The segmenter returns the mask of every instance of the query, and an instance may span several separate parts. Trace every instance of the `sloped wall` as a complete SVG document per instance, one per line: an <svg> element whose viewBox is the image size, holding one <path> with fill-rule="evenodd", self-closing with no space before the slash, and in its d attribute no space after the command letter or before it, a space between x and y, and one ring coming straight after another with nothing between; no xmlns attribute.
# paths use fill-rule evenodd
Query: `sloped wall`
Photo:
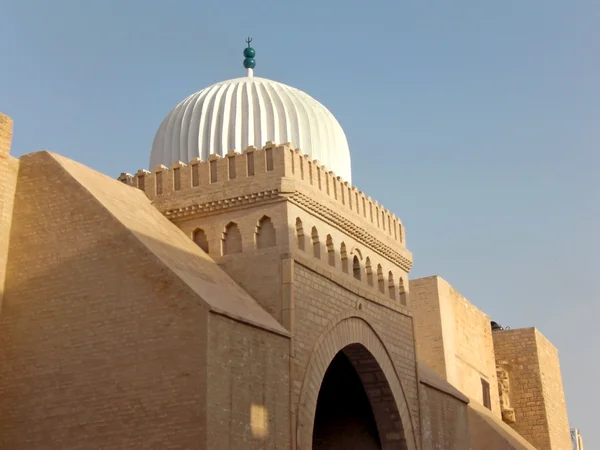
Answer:
<svg viewBox="0 0 600 450"><path fill-rule="evenodd" d="M46 153L37 153L21 158L10 244L4 307L0 319L0 398L0 446L3 450L26 449L202 448L206 438L205 418L206 386L206 344L207 310L194 297L187 286L171 273L144 245Z"/></svg>
<svg viewBox="0 0 600 450"><path fill-rule="evenodd" d="M427 385L421 384L420 396L422 429L423 449L458 450L464 450L469 448L469 427L466 403L449 394L433 388Z"/></svg>

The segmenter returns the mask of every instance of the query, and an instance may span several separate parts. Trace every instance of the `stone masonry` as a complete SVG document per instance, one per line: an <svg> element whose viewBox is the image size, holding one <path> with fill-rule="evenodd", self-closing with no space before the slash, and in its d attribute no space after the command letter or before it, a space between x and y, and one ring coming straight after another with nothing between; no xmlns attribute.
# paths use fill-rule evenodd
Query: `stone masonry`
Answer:
<svg viewBox="0 0 600 450"><path fill-rule="evenodd" d="M494 348L497 360L505 362L511 377L510 394L511 406L515 409L516 422L510 425L539 450L558 450L570 448L570 434L557 350L536 328L518 329L493 332Z"/></svg>
<svg viewBox="0 0 600 450"><path fill-rule="evenodd" d="M138 171L136 176L122 174L119 180L144 190L155 206L183 230L192 239L201 234L202 242L211 257L291 333L290 352L292 360L290 401L292 406L291 419L294 429L292 434L298 448L309 448L315 411L306 414L301 406L304 395L316 401L320 379L309 388L303 380L312 375L311 371L325 375L311 365L318 348L316 342L341 333L335 325L350 320L358 320L371 330L385 350L379 364L390 364L390 382L395 386L394 398L404 429L389 431L387 437L392 440L408 435L408 448L418 448L419 413L417 373L411 315L408 307L408 273L411 257L404 244L404 230L399 220L378 204L289 146L270 144L262 149L248 148L243 154L232 152L225 158L213 156L206 162L195 160L188 165L177 163L170 169L160 165L152 172ZM346 337L346 345L338 336L337 350L330 357L361 337L357 328Z"/></svg>
<svg viewBox="0 0 600 450"><path fill-rule="evenodd" d="M511 403L518 415L514 428L542 449L561 449L569 435L557 351L537 331L491 333L488 318L438 276L408 282L412 261L401 221L382 206L288 144L267 146L189 162L119 176L119 182L56 154L41 151L17 159L9 156L12 121L0 114L0 400L0 449L95 449L311 449L317 402L325 374L336 355L343 353L356 372L365 391L383 450L474 449L501 448L530 449L500 418L496 372L498 357L510 368ZM483 401L483 382L490 384L490 410L475 408Z"/></svg>
<svg viewBox="0 0 600 450"><path fill-rule="evenodd" d="M12 222L12 215L16 186L18 166L18 160L9 154L12 137L12 130L13 124L10 118L0 113L0 310L1 312L4 292L6 268L8 260L8 254L9 238Z"/></svg>
<svg viewBox="0 0 600 450"><path fill-rule="evenodd" d="M449 382L470 398L483 405L483 394L482 379L489 384L490 410L501 418L497 385L495 356L489 317L474 306L445 280L438 276L410 280L411 303L414 314L418 359L436 371L438 375Z"/></svg>

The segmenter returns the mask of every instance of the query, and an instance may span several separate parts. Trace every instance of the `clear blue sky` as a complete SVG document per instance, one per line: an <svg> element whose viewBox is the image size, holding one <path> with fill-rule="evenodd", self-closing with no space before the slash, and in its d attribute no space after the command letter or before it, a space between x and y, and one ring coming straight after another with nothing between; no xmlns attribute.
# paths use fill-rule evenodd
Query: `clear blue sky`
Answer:
<svg viewBox="0 0 600 450"><path fill-rule="evenodd" d="M362 2L347 0L284 2L266 1L151 1L11 0L4 2L0 18L0 110L15 119L13 154L17 156L43 148L58 152L112 176L146 167L154 134L165 114L184 97L217 81L243 76L242 53L247 35L253 36L257 52L255 73L302 89L327 106L345 128L352 153L354 184L395 212L407 227L407 244L414 255L413 277L439 274L498 322L513 328L535 326L556 345L560 353L571 425L581 429L587 448L599 448L600 360L587 357L600 354L599 230L600 52L600 4L596 1L499 1Z"/></svg>

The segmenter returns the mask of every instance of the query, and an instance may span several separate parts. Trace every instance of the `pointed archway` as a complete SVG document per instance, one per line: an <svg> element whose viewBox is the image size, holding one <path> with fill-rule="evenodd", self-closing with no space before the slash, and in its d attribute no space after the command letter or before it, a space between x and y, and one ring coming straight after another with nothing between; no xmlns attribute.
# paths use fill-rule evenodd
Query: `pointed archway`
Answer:
<svg viewBox="0 0 600 450"><path fill-rule="evenodd" d="M312 450L329 450L355 448L366 450L381 450L381 441L378 428L369 397L360 376L355 367L357 360L343 350L335 356L326 372L319 391L313 428Z"/></svg>
<svg viewBox="0 0 600 450"><path fill-rule="evenodd" d="M384 344L365 319L360 317L349 317L340 321L321 337L310 359L300 396L297 419L297 449L331 450L345 447L347 437L352 436L355 444L359 438L363 449L412 450L418 449L411 417L400 381Z"/></svg>

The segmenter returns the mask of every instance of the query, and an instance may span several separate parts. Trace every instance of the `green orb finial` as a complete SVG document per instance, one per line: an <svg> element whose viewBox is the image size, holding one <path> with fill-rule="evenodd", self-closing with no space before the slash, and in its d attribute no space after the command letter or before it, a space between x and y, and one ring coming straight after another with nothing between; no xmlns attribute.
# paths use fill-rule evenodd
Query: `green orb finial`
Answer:
<svg viewBox="0 0 600 450"><path fill-rule="evenodd" d="M254 58L256 54L255 50L250 46L251 41L252 43L252 38L249 37L245 40L248 46L244 49L243 54L245 59L243 61L243 65L249 72L249 77L251 73L251 70L255 68L256 62Z"/></svg>

